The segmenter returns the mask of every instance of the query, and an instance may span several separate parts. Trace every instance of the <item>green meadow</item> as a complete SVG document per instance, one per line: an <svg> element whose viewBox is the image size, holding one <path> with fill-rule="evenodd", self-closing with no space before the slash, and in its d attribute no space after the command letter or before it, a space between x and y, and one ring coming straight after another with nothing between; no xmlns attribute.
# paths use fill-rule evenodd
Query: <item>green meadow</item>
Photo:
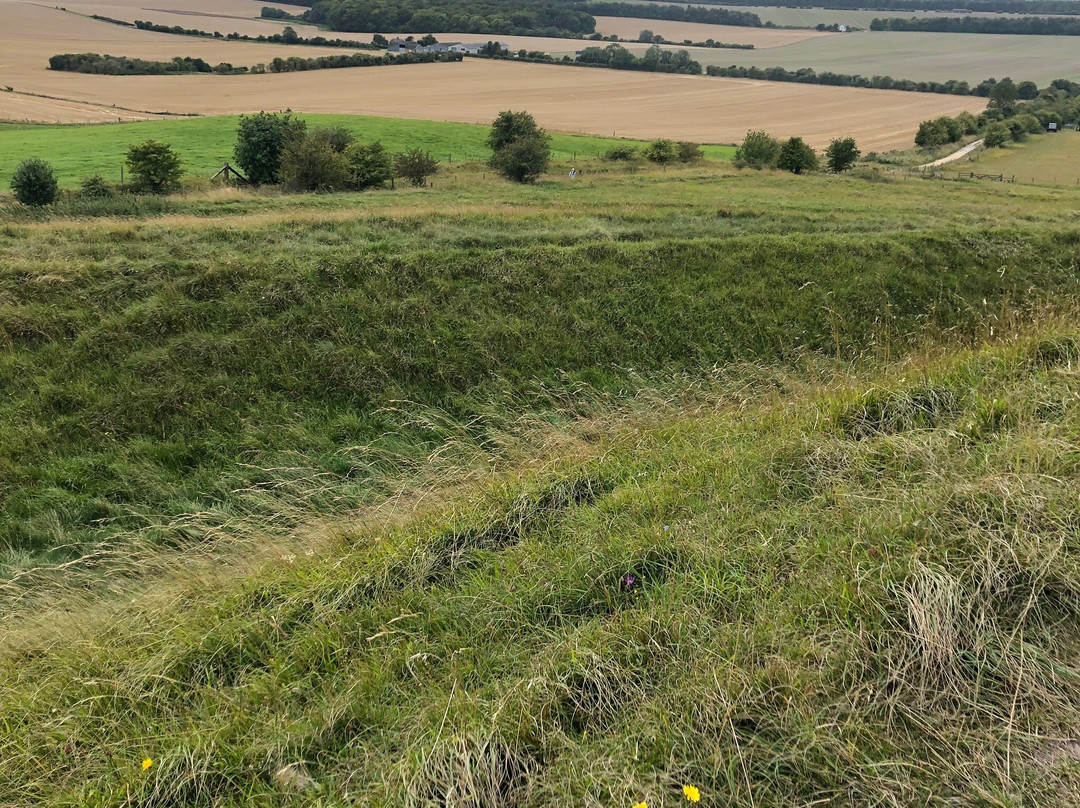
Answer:
<svg viewBox="0 0 1080 808"><path fill-rule="evenodd" d="M34 211L0 206L0 792L0 806L508 808L730 806L1042 806L1075 804L1080 794L1075 728L1080 725L1080 426L1076 188L939 182L861 170L840 176L737 171L721 160L661 170L588 158L578 180L561 171L528 188L504 182L478 163L447 164L432 187L307 196L224 188ZM216 125L227 148L236 119L154 123L165 133ZM114 136L115 127L37 129L59 139L79 131Z"/></svg>
<svg viewBox="0 0 1080 808"><path fill-rule="evenodd" d="M0 123L0 186L5 189L16 166L23 160L36 156L51 162L63 186L73 187L86 177L97 174L117 183L128 147L150 138L167 142L180 154L188 174L209 177L232 158L239 116L217 116L173 120L93 125L51 125ZM491 155L486 143L489 125L392 119L368 116L301 114L311 128L343 126L365 142L380 140L391 152L420 147L444 163L485 160ZM642 145L641 142L555 133L552 137L552 150L557 158L571 160L599 156L615 145ZM706 146L703 150L707 157L729 159L735 152L733 146Z"/></svg>

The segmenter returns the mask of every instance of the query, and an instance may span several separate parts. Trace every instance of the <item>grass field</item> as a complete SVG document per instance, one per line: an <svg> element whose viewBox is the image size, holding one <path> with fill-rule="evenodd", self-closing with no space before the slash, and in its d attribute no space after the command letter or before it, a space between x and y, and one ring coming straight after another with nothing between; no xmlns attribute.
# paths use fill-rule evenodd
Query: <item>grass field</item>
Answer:
<svg viewBox="0 0 1080 808"><path fill-rule="evenodd" d="M1080 184L1080 134L1072 129L1055 135L1038 135L1030 137L1028 141L1003 148L981 151L972 159L968 159L946 167L946 173L971 172L1003 175L1015 177L1016 182L1049 185L1056 184L1074 186Z"/></svg>
<svg viewBox="0 0 1080 808"><path fill-rule="evenodd" d="M169 142L181 156L187 173L209 177L232 158L239 116L222 116L164 121L149 121L123 124L71 125L0 124L0 186L5 189L18 162L33 156L42 156L52 163L63 185L72 186L87 176L99 174L117 182L128 146L150 138ZM391 151L403 151L408 148L423 148L444 163L485 160L491 155L485 143L490 126L345 115L316 115L302 115L311 128L343 126L365 142L379 140ZM641 145L636 141L556 134L552 138L552 152L560 160L585 159L601 155L615 144ZM732 146L706 146L703 150L708 157L728 160L735 153Z"/></svg>
<svg viewBox="0 0 1080 808"><path fill-rule="evenodd" d="M471 169L433 188L305 197L226 190L143 203L148 216L77 217L3 209L0 217L0 689L0 804L12 808L214 808L371 805L386 808L530 808L687 805L684 788L704 805L749 808L796 805L1049 806L1076 804L1080 709L1080 568L1077 369L1080 364L1077 189L745 172L708 164L659 172L592 172L521 188Z"/></svg>

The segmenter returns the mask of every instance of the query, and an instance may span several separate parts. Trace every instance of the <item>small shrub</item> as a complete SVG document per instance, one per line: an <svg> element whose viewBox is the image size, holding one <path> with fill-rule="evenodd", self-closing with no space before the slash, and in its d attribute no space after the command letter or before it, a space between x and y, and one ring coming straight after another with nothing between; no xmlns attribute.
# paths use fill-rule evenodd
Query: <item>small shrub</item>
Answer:
<svg viewBox="0 0 1080 808"><path fill-rule="evenodd" d="M795 174L799 174L817 169L818 159L812 148L799 137L792 137L782 145L777 161L777 167Z"/></svg>
<svg viewBox="0 0 1080 808"><path fill-rule="evenodd" d="M51 165L42 159L33 158L24 161L15 169L10 185L11 189L17 201L24 205L39 207L51 204L55 201L58 195L58 183Z"/></svg>
<svg viewBox="0 0 1080 808"><path fill-rule="evenodd" d="M675 145L671 140L665 139L657 139L648 144L645 148L643 153L646 158L652 162L663 165L674 161L676 157L676 150Z"/></svg>
<svg viewBox="0 0 1080 808"><path fill-rule="evenodd" d="M394 172L396 176L406 179L415 187L422 187L426 182L428 177L438 172L438 162L418 147L397 155L394 159Z"/></svg>
<svg viewBox="0 0 1080 808"><path fill-rule="evenodd" d="M635 147L627 145L617 145L610 148L604 155L604 159L615 161L626 161L634 159L637 154Z"/></svg>
<svg viewBox="0 0 1080 808"><path fill-rule="evenodd" d="M758 170L775 167L780 151L781 143L763 130L748 132L743 141L736 151L734 159L734 165L739 168L750 167Z"/></svg>
<svg viewBox="0 0 1080 808"><path fill-rule="evenodd" d="M179 189L183 171L180 158L168 144L154 140L148 140L128 148L126 162L133 179L132 186L135 191L165 194Z"/></svg>
<svg viewBox="0 0 1080 808"><path fill-rule="evenodd" d="M699 145L695 143L682 141L676 144L677 159L681 162L686 163L691 163L699 161L704 157L703 153Z"/></svg>
<svg viewBox="0 0 1080 808"><path fill-rule="evenodd" d="M288 144L282 154L279 177L286 190L294 192L307 192L324 193L343 190L349 186L350 182L349 166L345 158L335 150L324 138L310 136Z"/></svg>
<svg viewBox="0 0 1080 808"><path fill-rule="evenodd" d="M112 188L104 178L99 175L93 175L84 179L81 184L79 193L79 197L83 199L104 199L113 196L114 192Z"/></svg>

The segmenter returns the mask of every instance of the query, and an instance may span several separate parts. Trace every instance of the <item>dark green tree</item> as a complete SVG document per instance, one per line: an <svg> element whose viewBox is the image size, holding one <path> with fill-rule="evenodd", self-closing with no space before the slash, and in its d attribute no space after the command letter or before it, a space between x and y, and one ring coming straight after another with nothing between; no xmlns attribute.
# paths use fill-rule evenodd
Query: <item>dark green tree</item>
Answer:
<svg viewBox="0 0 1080 808"><path fill-rule="evenodd" d="M1010 110L1019 96L1019 91L1017 86L1011 79L1007 77L994 85L990 91L989 96L990 105L1005 110Z"/></svg>
<svg viewBox="0 0 1080 808"><path fill-rule="evenodd" d="M40 158L32 158L23 161L17 167L13 175L10 186L17 201L24 205L38 207L48 205L54 202L58 195L58 183L51 165Z"/></svg>
<svg viewBox="0 0 1080 808"><path fill-rule="evenodd" d="M949 133L940 120L929 120L921 123L914 139L915 145L924 148L933 148L949 142Z"/></svg>
<svg viewBox="0 0 1080 808"><path fill-rule="evenodd" d="M290 26L286 26L282 31L282 41L286 44L296 44L299 42L300 38L296 31Z"/></svg>
<svg viewBox="0 0 1080 808"><path fill-rule="evenodd" d="M832 139L826 151L826 161L830 170L836 173L840 173L853 167L861 154L854 139L855 138Z"/></svg>
<svg viewBox="0 0 1080 808"><path fill-rule="evenodd" d="M1021 100L1033 100L1038 96L1039 92L1038 87L1033 81L1026 80L1018 83L1017 88L1018 98Z"/></svg>
<svg viewBox="0 0 1080 808"><path fill-rule="evenodd" d="M438 162L418 147L396 155L393 163L395 175L409 181L414 187L422 187L430 176L438 171Z"/></svg>
<svg viewBox="0 0 1080 808"><path fill-rule="evenodd" d="M550 138L542 132L519 138L505 145L494 154L491 160L491 166L509 180L524 183L534 183L548 167L550 159Z"/></svg>
<svg viewBox="0 0 1080 808"><path fill-rule="evenodd" d="M306 123L289 115L261 112L256 114L241 116L237 134L238 138L234 151L234 158L249 180L256 185L278 182L282 153L290 140L302 138L306 130Z"/></svg>
<svg viewBox="0 0 1080 808"><path fill-rule="evenodd" d="M777 167L795 174L799 174L817 169L818 159L812 148L799 137L792 137L782 144L777 161Z"/></svg>
<svg viewBox="0 0 1080 808"><path fill-rule="evenodd" d="M747 133L741 145L737 148L734 159L735 167L748 167L756 169L770 168L775 167L780 151L781 143L764 131L758 130Z"/></svg>
<svg viewBox="0 0 1080 808"><path fill-rule="evenodd" d="M372 38L372 45L379 48L387 48L389 45L389 40L384 36L378 33L375 33Z"/></svg>
<svg viewBox="0 0 1080 808"><path fill-rule="evenodd" d="M542 131L531 114L523 111L502 111L493 122L486 142L494 154L502 148L517 139L542 133Z"/></svg>
<svg viewBox="0 0 1080 808"><path fill-rule="evenodd" d="M344 156L349 169L350 176L353 186L361 190L381 186L393 177L393 161L390 154L378 140L370 144L353 143L345 151Z"/></svg>
<svg viewBox="0 0 1080 808"><path fill-rule="evenodd" d="M334 126L316 129L311 133L311 137L322 140L328 144L336 153L344 153L349 146L355 139L354 135L347 129L342 126Z"/></svg>
<svg viewBox="0 0 1080 808"><path fill-rule="evenodd" d="M166 194L179 189L183 171L180 158L173 150L169 144L154 140L148 140L128 148L126 159L126 163L131 175L133 189L138 192L149 192L159 194Z"/></svg>

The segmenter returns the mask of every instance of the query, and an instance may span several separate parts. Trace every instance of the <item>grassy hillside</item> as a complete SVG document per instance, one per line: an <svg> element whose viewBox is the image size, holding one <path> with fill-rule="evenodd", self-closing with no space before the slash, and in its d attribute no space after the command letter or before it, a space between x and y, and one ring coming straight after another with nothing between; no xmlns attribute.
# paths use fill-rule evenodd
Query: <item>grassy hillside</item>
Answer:
<svg viewBox="0 0 1080 808"><path fill-rule="evenodd" d="M0 188L6 189L15 168L25 158L40 157L52 163L63 186L75 186L83 177L98 174L117 182L128 146L152 138L170 143L181 156L187 173L209 177L233 156L238 115L173 120L95 125L47 125L0 123ZM302 114L310 127L344 126L365 142L379 140L393 152L415 147L428 150L440 161L486 160L491 154L485 143L491 122L480 122L476 125L349 115ZM579 135L553 134L552 148L557 159L596 157L614 145L638 142ZM709 146L704 149L709 157L731 158L735 147Z"/></svg>
<svg viewBox="0 0 1080 808"><path fill-rule="evenodd" d="M684 804L683 785L699 789L703 805L1065 805L1077 801L1080 593L1075 505L1080 238L1070 217L1076 190L724 171L714 164L660 172L597 171L525 188L494 180L474 166L441 177L436 188L301 198L219 191L156 203L135 218L6 213L0 234L0 804L6 806L347 806L490 808Z"/></svg>
<svg viewBox="0 0 1080 808"><path fill-rule="evenodd" d="M943 219L924 207L925 186L907 191L907 203L924 209L926 232L877 232L893 218L911 226L896 188L851 180L741 177L720 183L705 168L661 177L615 176L530 190L494 182L462 192L344 195L334 198L345 215L305 221L275 214L123 223L64 221L6 226L0 282L0 381L9 393L0 403L0 441L6 448L0 469L0 565L9 570L72 560L112 542L138 539L169 547L198 529L161 527L193 513L212 514L211 523L278 508L275 469L288 468L314 508L332 510L340 499L369 502L385 470L372 453L419 459L474 419L540 407L582 385L605 397L654 379L739 360L792 361L807 351L844 355L904 350L927 334L948 331L980 337L992 322L1076 294L1074 231L942 231ZM968 200L996 219L985 197L957 193L950 202L962 217ZM1051 198L1021 203L1036 218ZM798 200L786 211L776 201L798 189ZM836 207L847 194L853 207L846 218ZM550 206L559 206L565 216L553 227ZM371 204L360 217L347 205ZM597 203L609 202L608 214L598 218ZM433 426L425 412L444 413Z"/></svg>
<svg viewBox="0 0 1080 808"><path fill-rule="evenodd" d="M5 727L0 799L5 805L156 806L324 805L491 806L683 804L682 786L699 788L703 805L1065 805L1077 800L1075 732L1080 695L1075 452L1080 420L1074 393L1080 342L1069 334L1049 334L1037 342L954 360L903 365L892 373L831 394L770 392L767 373L743 388L741 411L673 412L646 421L592 423L590 443L564 449L554 466L445 500L445 505L405 524L350 527L311 558L284 557L245 582L208 589L197 568L177 568L179 583L110 617L111 626L77 640L53 630L10 638L0 659L0 721Z"/></svg>

